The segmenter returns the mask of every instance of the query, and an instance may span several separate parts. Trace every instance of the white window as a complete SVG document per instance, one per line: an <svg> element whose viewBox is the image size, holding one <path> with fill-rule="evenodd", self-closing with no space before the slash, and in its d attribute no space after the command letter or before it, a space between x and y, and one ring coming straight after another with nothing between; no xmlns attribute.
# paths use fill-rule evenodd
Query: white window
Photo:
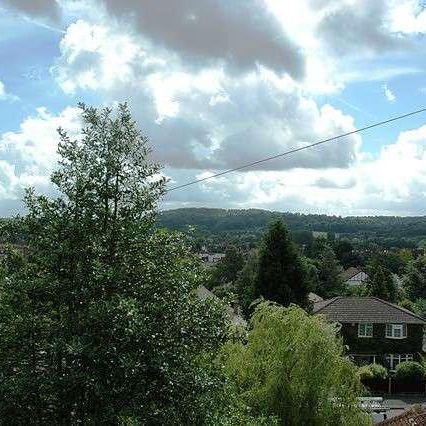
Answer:
<svg viewBox="0 0 426 426"><path fill-rule="evenodd" d="M397 365L401 362L409 361L413 361L413 355L411 354L386 354L386 359L390 369L393 370L395 369Z"/></svg>
<svg viewBox="0 0 426 426"><path fill-rule="evenodd" d="M402 339L407 337L407 325L405 324L387 324L386 327L386 338L398 339Z"/></svg>
<svg viewBox="0 0 426 426"><path fill-rule="evenodd" d="M373 337L373 324L369 323L359 323L358 326L358 337Z"/></svg>

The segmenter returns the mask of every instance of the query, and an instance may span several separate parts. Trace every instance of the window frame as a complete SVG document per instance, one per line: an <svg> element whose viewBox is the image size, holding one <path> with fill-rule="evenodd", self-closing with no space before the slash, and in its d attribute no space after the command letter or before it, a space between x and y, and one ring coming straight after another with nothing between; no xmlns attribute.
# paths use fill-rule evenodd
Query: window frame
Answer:
<svg viewBox="0 0 426 426"><path fill-rule="evenodd" d="M386 360L389 365L390 370L394 371L396 367L399 363L403 362L412 361L414 360L414 356L410 353L405 353L407 354L386 354L385 357Z"/></svg>
<svg viewBox="0 0 426 426"><path fill-rule="evenodd" d="M398 340L407 338L407 324L401 323L387 323L386 326L385 333L385 337L389 339L396 339ZM400 331L401 334L399 336L395 335L395 331Z"/></svg>
<svg viewBox="0 0 426 426"><path fill-rule="evenodd" d="M358 323L358 337L361 338L372 338L374 335L374 328L373 323L370 323L364 322L362 323ZM361 327L364 326L364 333L361 333ZM368 330L371 329L371 334L368 333Z"/></svg>

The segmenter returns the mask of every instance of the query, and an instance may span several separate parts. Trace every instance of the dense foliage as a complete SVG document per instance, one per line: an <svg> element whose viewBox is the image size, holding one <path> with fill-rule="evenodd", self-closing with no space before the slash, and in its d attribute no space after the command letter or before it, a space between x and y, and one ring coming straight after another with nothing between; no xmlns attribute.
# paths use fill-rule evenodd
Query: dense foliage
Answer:
<svg viewBox="0 0 426 426"><path fill-rule="evenodd" d="M159 166L147 162L146 138L139 133L125 106L120 107L115 117L109 109L100 111L82 106L83 129L81 141L73 140L60 130L60 169L51 176L61 195L55 199L36 195L30 190L25 198L29 214L20 222L28 237L29 255L24 259L13 253L5 257L0 284L0 417L3 424L116 424L122 421L146 424L205 424L221 407L223 377L211 361L224 339L224 316L221 306L213 301L200 301L194 292L199 284L199 270L181 236L154 229L154 222L157 198L164 192L164 180L159 175Z"/></svg>
<svg viewBox="0 0 426 426"><path fill-rule="evenodd" d="M315 263L316 268L317 280L315 291L318 295L326 299L344 294L345 290L344 282L340 276L341 267L332 248L328 245L325 245L320 252Z"/></svg>
<svg viewBox="0 0 426 426"><path fill-rule="evenodd" d="M381 264L383 263L376 258L371 264L368 270L369 276L366 286L366 295L371 296L377 297L381 299L391 301L391 302L396 301L397 297L397 290L394 278L391 272Z"/></svg>
<svg viewBox="0 0 426 426"><path fill-rule="evenodd" d="M285 308L272 304L262 303L257 308L251 320L251 329L245 342L229 343L224 349L223 357L227 371L234 382L240 396L252 409L254 414L277 416L280 424L288 426L297 425L305 426L313 425L330 426L370 424L369 417L359 410L356 398L362 391L356 367L344 355L344 346L337 336L338 330L333 324L328 323L320 316L310 316L297 306Z"/></svg>
<svg viewBox="0 0 426 426"><path fill-rule="evenodd" d="M290 235L289 231L280 219L271 223L263 239L259 254L259 260L258 273L255 285L255 292L257 296L261 296L267 300L276 302L287 307L290 303L296 303L302 306L307 306L307 298L310 288L309 277L307 267Z"/></svg>
<svg viewBox="0 0 426 426"><path fill-rule="evenodd" d="M422 236L426 236L426 217L397 217L393 216L347 217L307 214L274 212L256 209L238 210L199 208L184 208L174 210L162 211L160 218L160 224L169 228L183 230L189 225L198 227L202 231L218 233L225 231L230 232L241 230L254 232L259 229L264 229L272 220L281 219L287 224L290 230L321 231L342 234L355 234L362 237L375 236L388 239L388 243L392 244L392 239L399 239L398 245L404 247L402 238L408 238Z"/></svg>
<svg viewBox="0 0 426 426"><path fill-rule="evenodd" d="M359 368L358 373L360 377L361 380L364 380L385 379L388 377L388 373L387 369L383 366L379 364L367 364L369 365L362 366Z"/></svg>
<svg viewBox="0 0 426 426"><path fill-rule="evenodd" d="M425 376L425 369L422 364L414 361L406 361L398 364L395 369L394 377L399 380L422 380Z"/></svg>
<svg viewBox="0 0 426 426"><path fill-rule="evenodd" d="M407 268L407 273L405 277L404 284L405 289L408 296L411 300L426 299L426 256L422 256L415 260L410 263Z"/></svg>

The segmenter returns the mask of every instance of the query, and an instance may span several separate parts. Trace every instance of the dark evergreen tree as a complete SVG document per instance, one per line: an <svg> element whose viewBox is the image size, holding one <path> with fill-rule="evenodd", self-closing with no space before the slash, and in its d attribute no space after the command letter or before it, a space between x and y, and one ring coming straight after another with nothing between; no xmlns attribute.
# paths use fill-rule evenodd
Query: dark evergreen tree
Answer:
<svg viewBox="0 0 426 426"><path fill-rule="evenodd" d="M256 296L262 296L266 299L287 306L291 303L295 303L303 306L307 306L307 297L310 290L307 267L298 249L292 240L287 228L281 220L277 220L270 224L263 240L259 255L259 263L258 274L255 286L255 290Z"/></svg>

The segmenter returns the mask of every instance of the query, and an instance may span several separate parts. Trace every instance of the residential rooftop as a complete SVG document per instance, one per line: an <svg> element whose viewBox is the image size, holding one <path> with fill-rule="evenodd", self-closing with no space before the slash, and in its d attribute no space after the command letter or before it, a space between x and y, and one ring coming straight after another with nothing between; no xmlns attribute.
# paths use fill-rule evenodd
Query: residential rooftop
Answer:
<svg viewBox="0 0 426 426"><path fill-rule="evenodd" d="M316 314L323 314L333 321L344 323L357 323L361 322L376 323L396 323L419 324L426 324L426 320L418 316L406 309L384 300L374 297L336 297L334 298L319 302L314 304L313 311Z"/></svg>

